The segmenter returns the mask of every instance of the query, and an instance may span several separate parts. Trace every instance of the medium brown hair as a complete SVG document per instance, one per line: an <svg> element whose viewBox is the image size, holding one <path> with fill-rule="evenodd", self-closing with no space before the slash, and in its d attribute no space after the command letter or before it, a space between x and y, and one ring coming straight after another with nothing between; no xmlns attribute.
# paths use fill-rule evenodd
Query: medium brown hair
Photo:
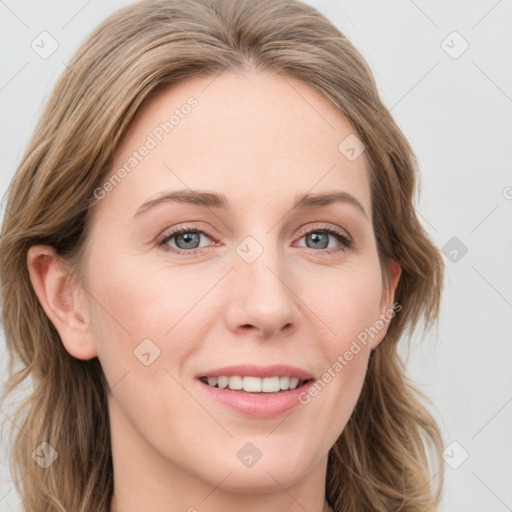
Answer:
<svg viewBox="0 0 512 512"><path fill-rule="evenodd" d="M113 472L107 396L108 386L98 359L78 360L66 352L58 333L42 309L31 284L26 262L29 246L49 243L70 266L78 280L83 270L80 257L88 240L88 224L95 202L94 191L112 170L113 156L135 115L156 90L197 76L213 76L226 70L244 70L248 65L296 79L319 91L343 114L365 146L369 167L374 230L384 278L388 280L387 258L394 258L402 268L395 296L402 309L392 320L385 338L371 355L363 388L353 414L329 453L325 496L335 512L362 511L428 512L436 510L440 499L443 470L441 459L442 442L438 426L423 404L422 397L408 380L396 343L423 318L425 330L437 319L442 288L443 260L417 218L414 206L418 165L411 147L382 102L369 66L342 33L314 8L295 0L146 0L128 6L111 15L81 45L57 83L40 118L9 188L0 244L0 279L2 283L2 317L10 360L10 374L5 394L13 392L30 376L33 388L16 412L11 467L26 512L108 512L113 490ZM43 470L32 459L30 454L44 440L59 452L58 462ZM437 473L436 486L431 480L434 469Z"/></svg>

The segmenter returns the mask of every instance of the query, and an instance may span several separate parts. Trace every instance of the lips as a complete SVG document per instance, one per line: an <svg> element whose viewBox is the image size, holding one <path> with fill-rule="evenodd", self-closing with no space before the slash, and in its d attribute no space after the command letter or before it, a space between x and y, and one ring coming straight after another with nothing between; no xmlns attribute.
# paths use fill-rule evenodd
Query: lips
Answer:
<svg viewBox="0 0 512 512"><path fill-rule="evenodd" d="M250 364L243 364L210 369L197 374L195 378L195 384L201 392L228 409L244 416L262 419L274 418L281 415L302 404L298 397L307 392L309 387L314 384L314 376L309 372L302 368L285 364L277 364L262 366ZM262 381L262 387L267 387L265 381L269 381L270 387L275 384L273 377L285 378L284 383L285 388L287 379L292 384L292 379L301 385L294 389L282 389L275 392L271 389L262 390L252 389L247 393L246 388L249 379L251 388L258 380ZM233 390L228 387L221 389L208 383L208 379L213 382L223 380L223 385L234 378L240 388L240 379L236 377L243 377L243 389Z"/></svg>
<svg viewBox="0 0 512 512"><path fill-rule="evenodd" d="M305 407L300 398L303 394L307 394L310 387L314 385L313 379L299 387L292 390L287 390L274 393L256 393L236 391L229 389L221 389L213 387L199 379L195 379L194 385L198 391L227 410L246 417L257 419L268 419L275 418L289 412L291 410L300 406Z"/></svg>
<svg viewBox="0 0 512 512"><path fill-rule="evenodd" d="M194 378L199 379L204 377L235 376L250 376L263 378L268 377L280 377L284 376L293 377L304 381L314 379L313 375L305 369L285 364L277 364L262 366L247 364L242 364L211 369L197 374Z"/></svg>

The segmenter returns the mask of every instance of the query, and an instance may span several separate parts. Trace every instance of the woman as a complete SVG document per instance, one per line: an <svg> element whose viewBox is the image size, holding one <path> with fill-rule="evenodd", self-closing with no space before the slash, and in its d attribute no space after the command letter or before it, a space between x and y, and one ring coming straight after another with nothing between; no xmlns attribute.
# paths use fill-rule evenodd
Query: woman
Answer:
<svg viewBox="0 0 512 512"><path fill-rule="evenodd" d="M1 238L0 275L3 286L3 322L12 365L6 393L16 390L30 376L34 390L17 412L12 469L26 511L100 511L111 512L187 510L436 511L440 499L442 442L438 427L407 378L396 348L399 340L423 318L426 329L438 316L444 262L417 219L413 204L417 165L412 149L382 103L369 67L347 39L312 7L290 0L145 0L122 9L103 22L81 46L56 85L10 187Z"/></svg>

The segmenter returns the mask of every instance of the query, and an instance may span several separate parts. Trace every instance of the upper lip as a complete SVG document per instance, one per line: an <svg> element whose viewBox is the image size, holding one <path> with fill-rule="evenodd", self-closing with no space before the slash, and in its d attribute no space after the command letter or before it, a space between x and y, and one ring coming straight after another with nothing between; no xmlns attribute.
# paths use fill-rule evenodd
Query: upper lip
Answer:
<svg viewBox="0 0 512 512"><path fill-rule="evenodd" d="M264 366L260 366L251 364L244 364L240 365L234 365L208 370L196 375L196 378L206 377L233 376L251 376L263 378L268 377L282 376L295 377L301 380L307 380L315 378L307 370L293 366L280 364L276 364Z"/></svg>

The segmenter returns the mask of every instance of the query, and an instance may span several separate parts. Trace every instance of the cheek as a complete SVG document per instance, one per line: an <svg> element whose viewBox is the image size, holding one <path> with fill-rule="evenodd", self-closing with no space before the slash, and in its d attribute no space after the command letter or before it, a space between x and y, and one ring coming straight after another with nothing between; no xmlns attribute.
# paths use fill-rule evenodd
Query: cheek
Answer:
<svg viewBox="0 0 512 512"><path fill-rule="evenodd" d="M102 266L100 271L94 274L89 283L91 294L91 331L98 350L98 356L108 381L112 387L129 373L131 379L140 373L144 373L143 379L151 379L151 370L160 358L163 350L162 334L172 327L174 319L170 314L176 301L171 294L163 294L163 289L155 287L146 273L124 266L121 258L110 257L108 261L119 262L119 265Z"/></svg>
<svg viewBox="0 0 512 512"><path fill-rule="evenodd" d="M142 268L137 275L136 270L118 267L115 271L97 276L90 288L95 290L91 316L94 338L98 348L98 357L110 387L109 406L113 427L126 432L134 427L145 440L161 439L163 444L160 448L164 450L172 450L171 440L183 430L193 432L195 427L189 424L184 426L168 420L186 410L192 410L199 414L197 405L188 394L183 392L181 368L194 347L194 326L199 324L191 311L190 316L185 316L192 303L197 302L183 297L181 286L169 287L169 280L162 281L161 272L147 273ZM204 434L196 432L198 439Z"/></svg>
<svg viewBox="0 0 512 512"><path fill-rule="evenodd" d="M323 372L313 387L300 398L306 408L311 407L311 416L317 418L319 422L325 424L328 431L325 440L326 445L332 445L343 429L350 417L360 394L365 378L369 356L371 351L370 342L383 331L373 330L378 318L382 291L380 267L376 258L368 263L329 269L329 279L319 273L313 281L310 277L304 287L304 301L319 320L314 322L319 329L325 329L325 335L316 333L324 360ZM312 286L314 280L318 285Z"/></svg>
<svg viewBox="0 0 512 512"><path fill-rule="evenodd" d="M371 261L367 264L349 265L342 267L332 267L328 273L318 274L313 278L309 275L304 282L302 300L315 314L321 322L317 325L325 327L326 336L322 337L327 353L333 360L339 352L347 349L353 339L372 326L378 317L382 293L382 289L380 268L376 262Z"/></svg>
<svg viewBox="0 0 512 512"><path fill-rule="evenodd" d="M108 335L109 342L125 347L129 345L134 349L138 343L147 338L153 339L158 345L187 312L200 290L196 282L191 286L191 277L178 269L150 267L140 258L128 257L122 254L108 255L104 252L96 254L95 260L106 262L97 267L101 269L90 280L89 286L91 291L93 311L91 318L95 334L101 343L104 335Z"/></svg>
<svg viewBox="0 0 512 512"><path fill-rule="evenodd" d="M89 285L95 299L91 301L91 316L92 334L96 343L100 362L114 395L127 404L144 404L148 406L146 412L160 410L165 416L165 407L151 408L150 404L156 400L155 390L161 390L164 396L171 392L175 398L181 394L178 382L183 382L182 370L191 353L197 350L198 341L207 338L208 325L205 319L202 298L219 278L213 274L209 276L196 275L182 267L166 268L145 266L143 261L121 255L108 257L111 266L101 266L101 273L95 274ZM98 261L106 254L95 256Z"/></svg>

